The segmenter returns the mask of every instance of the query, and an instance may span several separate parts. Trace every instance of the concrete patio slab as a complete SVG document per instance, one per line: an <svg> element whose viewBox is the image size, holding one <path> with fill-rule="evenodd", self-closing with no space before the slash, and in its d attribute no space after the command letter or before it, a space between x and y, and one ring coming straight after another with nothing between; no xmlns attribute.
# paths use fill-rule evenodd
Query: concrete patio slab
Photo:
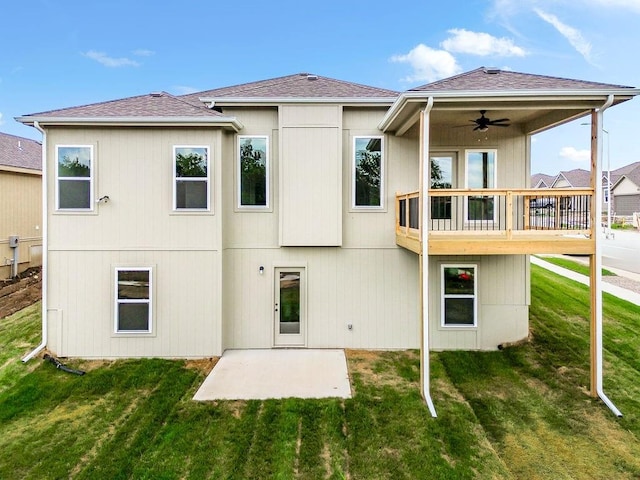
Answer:
<svg viewBox="0 0 640 480"><path fill-rule="evenodd" d="M257 350L227 350L195 394L194 399L198 401L217 400L236 400L294 398L352 398L345 354L343 350L325 349L320 350L304 349L259 349Z"/></svg>

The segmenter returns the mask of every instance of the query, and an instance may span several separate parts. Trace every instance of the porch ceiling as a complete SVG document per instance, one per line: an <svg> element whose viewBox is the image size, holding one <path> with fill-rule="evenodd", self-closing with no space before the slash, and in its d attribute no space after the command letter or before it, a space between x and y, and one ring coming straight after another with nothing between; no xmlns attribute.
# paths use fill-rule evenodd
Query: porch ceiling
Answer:
<svg viewBox="0 0 640 480"><path fill-rule="evenodd" d="M473 126L472 120L480 116L480 110L486 110L486 116L492 119L509 118L512 126L517 127L526 135L540 132L587 115L594 109L602 106L606 100L606 96L588 97L563 97L547 98L542 97L518 98L489 97L475 98L435 98L430 117L431 125L435 127L452 127ZM384 131L401 137L418 122L420 111L426 107L427 98L407 98L405 102L385 124L381 126ZM632 98L615 96L614 105Z"/></svg>

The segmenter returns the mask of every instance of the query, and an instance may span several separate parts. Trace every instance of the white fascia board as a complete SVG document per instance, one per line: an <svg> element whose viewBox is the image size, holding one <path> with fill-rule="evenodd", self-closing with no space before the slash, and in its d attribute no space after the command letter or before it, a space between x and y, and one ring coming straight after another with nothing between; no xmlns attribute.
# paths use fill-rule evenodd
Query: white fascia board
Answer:
<svg viewBox="0 0 640 480"><path fill-rule="evenodd" d="M36 122L43 126L54 125L67 126L86 125L122 126L173 125L178 125L182 126L189 125L200 126L204 125L226 127L232 128L236 132L242 130L243 126L235 117L217 117L213 118L199 117L54 117L24 116L22 117L16 117L15 120L26 125L32 125Z"/></svg>
<svg viewBox="0 0 640 480"><path fill-rule="evenodd" d="M478 101L489 101L493 100L508 101L553 99L558 101L567 100L597 101L607 99L611 94L617 99L629 99L640 94L640 89L636 88L618 88L620 89L594 90L579 89L575 90L518 90L496 91L491 90L479 91L416 91L404 92L398 97L377 127L384 132L401 112L408 103L426 102L432 96L435 102L463 102L472 99Z"/></svg>
<svg viewBox="0 0 640 480"><path fill-rule="evenodd" d="M23 174L38 176L42 176L42 171L35 169L29 169L21 167L17 167L5 165L0 164L0 171Z"/></svg>
<svg viewBox="0 0 640 480"><path fill-rule="evenodd" d="M237 105L248 106L275 106L283 104L298 104L303 103L326 104L357 105L388 106L392 105L398 97L297 97L199 97L201 102L218 106L233 106Z"/></svg>

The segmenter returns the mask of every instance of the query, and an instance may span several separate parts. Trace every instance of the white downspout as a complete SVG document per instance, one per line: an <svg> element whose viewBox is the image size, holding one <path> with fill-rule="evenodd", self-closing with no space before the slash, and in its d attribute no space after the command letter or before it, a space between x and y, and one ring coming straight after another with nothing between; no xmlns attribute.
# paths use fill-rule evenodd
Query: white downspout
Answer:
<svg viewBox="0 0 640 480"><path fill-rule="evenodd" d="M422 306L421 318L423 323L422 328L422 337L423 356L422 367L423 389L422 393L431 414L434 419L437 415L430 393L430 345L429 322L429 282L428 225L430 213L430 199L428 193L430 185L430 171L429 150L430 140L429 136L430 128L430 112L433 106L433 97L429 97L424 112L423 129L421 133L422 141L422 177L421 181L422 189L421 195L422 201L420 208L421 236L422 280L421 288Z"/></svg>
<svg viewBox="0 0 640 480"><path fill-rule="evenodd" d="M595 307L596 311L595 341L596 343L596 392L599 397L616 416L622 417L622 414L605 394L603 390L603 307L602 291L602 244L597 237L601 235L600 229L594 225L591 230L596 232L596 240L594 260L596 291L595 295L596 301ZM605 103L600 108L596 110L597 145L596 170L595 201L596 207L595 218L597 223L601 222L602 214L602 168L603 146L602 137L601 133L603 128L603 112L612 105L614 99L614 95L609 95Z"/></svg>
<svg viewBox="0 0 640 480"><path fill-rule="evenodd" d="M27 362L47 346L48 318L48 280L48 199L47 194L48 190L47 185L47 138L46 131L42 129L38 121L34 121L34 127L42 133L42 231L42 249L42 267L41 271L42 279L42 294L41 307L42 329L42 342L32 351L22 358L22 362Z"/></svg>

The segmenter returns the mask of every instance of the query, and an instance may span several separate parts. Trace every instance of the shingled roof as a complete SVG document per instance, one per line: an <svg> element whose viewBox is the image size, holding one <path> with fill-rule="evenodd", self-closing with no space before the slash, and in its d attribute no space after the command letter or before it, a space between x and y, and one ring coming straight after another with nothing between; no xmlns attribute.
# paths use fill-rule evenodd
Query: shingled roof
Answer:
<svg viewBox="0 0 640 480"><path fill-rule="evenodd" d="M550 188L554 181L556 177L554 176L541 173L536 173L531 176L531 188Z"/></svg>
<svg viewBox="0 0 640 480"><path fill-rule="evenodd" d="M518 91L527 90L601 90L634 88L625 86L539 75L529 74L483 67L414 88L409 90L418 92L427 91L505 91L514 90Z"/></svg>
<svg viewBox="0 0 640 480"><path fill-rule="evenodd" d="M181 96L192 101L201 98L365 98L388 99L392 101L398 96L399 92L330 78L308 73L299 73L297 74L210 90Z"/></svg>
<svg viewBox="0 0 640 480"><path fill-rule="evenodd" d="M28 169L31 170L41 170L42 166L42 147L40 143L34 140L4 133L0 133L0 166Z"/></svg>
<svg viewBox="0 0 640 480"><path fill-rule="evenodd" d="M48 111L27 115L20 118L39 117L72 118L100 118L149 117L224 117L219 113L208 109L201 103L196 103L177 97L165 92L158 92L149 94L80 106Z"/></svg>
<svg viewBox="0 0 640 480"><path fill-rule="evenodd" d="M568 182L572 188L577 188L590 187L591 183L591 172L583 169L574 169L569 171L561 171L557 178L564 177Z"/></svg>

